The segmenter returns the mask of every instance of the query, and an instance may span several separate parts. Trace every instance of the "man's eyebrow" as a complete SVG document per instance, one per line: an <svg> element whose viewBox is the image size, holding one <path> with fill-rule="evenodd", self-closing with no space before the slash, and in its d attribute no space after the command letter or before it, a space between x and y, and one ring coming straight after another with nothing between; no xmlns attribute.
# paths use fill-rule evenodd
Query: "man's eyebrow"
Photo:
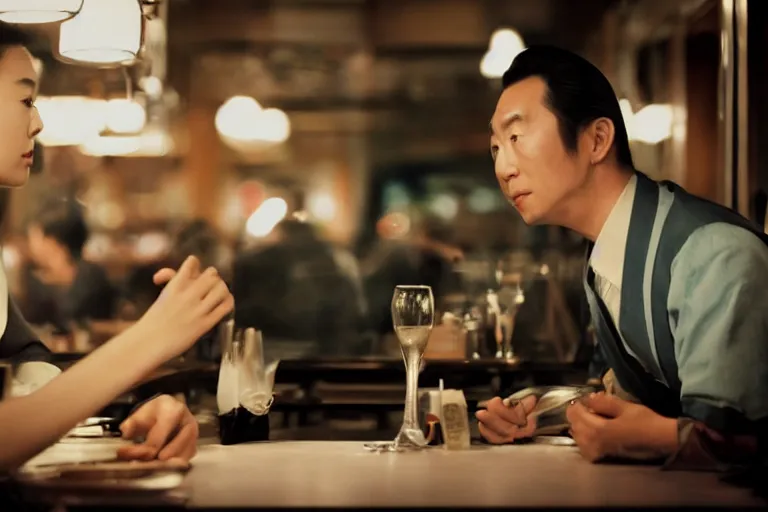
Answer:
<svg viewBox="0 0 768 512"><path fill-rule="evenodd" d="M505 130L511 125L515 123L523 120L522 115L516 112L508 115L502 120L501 125L501 131ZM493 127L493 123L492 120L489 124L489 132L492 137L495 133Z"/></svg>

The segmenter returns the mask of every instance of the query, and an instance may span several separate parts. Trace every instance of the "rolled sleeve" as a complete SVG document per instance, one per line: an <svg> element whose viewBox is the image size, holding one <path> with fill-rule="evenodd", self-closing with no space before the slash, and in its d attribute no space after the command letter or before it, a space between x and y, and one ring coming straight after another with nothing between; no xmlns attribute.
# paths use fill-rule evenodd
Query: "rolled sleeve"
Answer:
<svg viewBox="0 0 768 512"><path fill-rule="evenodd" d="M729 224L717 223L702 227L690 236L673 262L668 304L681 390L682 415L699 421L710 428L727 435L755 434L768 416L768 248L758 237L746 230Z"/></svg>

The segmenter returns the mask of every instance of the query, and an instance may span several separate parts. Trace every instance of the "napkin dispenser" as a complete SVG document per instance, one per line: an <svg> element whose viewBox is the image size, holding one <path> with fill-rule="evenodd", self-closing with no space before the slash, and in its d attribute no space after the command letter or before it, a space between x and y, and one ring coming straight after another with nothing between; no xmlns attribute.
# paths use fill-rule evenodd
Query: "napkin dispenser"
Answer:
<svg viewBox="0 0 768 512"><path fill-rule="evenodd" d="M430 445L440 445L449 450L464 450L470 448L470 432L467 403L463 391L456 389L443 389L442 380L440 389L426 391L422 397L422 408L424 415L423 422L427 431L426 436Z"/></svg>
<svg viewBox="0 0 768 512"><path fill-rule="evenodd" d="M235 330L234 321L230 320L221 326L220 337L222 354L217 391L218 419L221 444L227 445L264 440L269 439L269 411L273 402L275 373L279 362L278 360L265 367L263 353L263 339L260 331L250 327L239 332Z"/></svg>

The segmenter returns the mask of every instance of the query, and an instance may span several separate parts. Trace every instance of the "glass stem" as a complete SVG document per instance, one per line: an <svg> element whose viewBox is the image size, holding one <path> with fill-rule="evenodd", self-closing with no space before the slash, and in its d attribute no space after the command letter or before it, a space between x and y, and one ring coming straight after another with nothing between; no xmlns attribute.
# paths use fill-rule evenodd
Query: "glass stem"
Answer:
<svg viewBox="0 0 768 512"><path fill-rule="evenodd" d="M417 349L410 348L404 351L404 357L406 369L406 391L404 415L403 428L414 429L419 428L418 422L417 405L417 396L419 368L422 356Z"/></svg>

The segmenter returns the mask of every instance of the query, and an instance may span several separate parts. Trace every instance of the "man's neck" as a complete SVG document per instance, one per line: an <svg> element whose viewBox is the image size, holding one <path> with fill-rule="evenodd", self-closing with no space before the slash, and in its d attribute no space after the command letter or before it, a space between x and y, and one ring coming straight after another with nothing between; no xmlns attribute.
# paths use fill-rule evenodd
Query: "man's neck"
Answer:
<svg viewBox="0 0 768 512"><path fill-rule="evenodd" d="M597 239L613 208L621 196L627 184L633 175L632 171L614 166L606 166L595 170L580 189L576 191L568 200L563 217L564 221L561 225L573 230L593 242Z"/></svg>

